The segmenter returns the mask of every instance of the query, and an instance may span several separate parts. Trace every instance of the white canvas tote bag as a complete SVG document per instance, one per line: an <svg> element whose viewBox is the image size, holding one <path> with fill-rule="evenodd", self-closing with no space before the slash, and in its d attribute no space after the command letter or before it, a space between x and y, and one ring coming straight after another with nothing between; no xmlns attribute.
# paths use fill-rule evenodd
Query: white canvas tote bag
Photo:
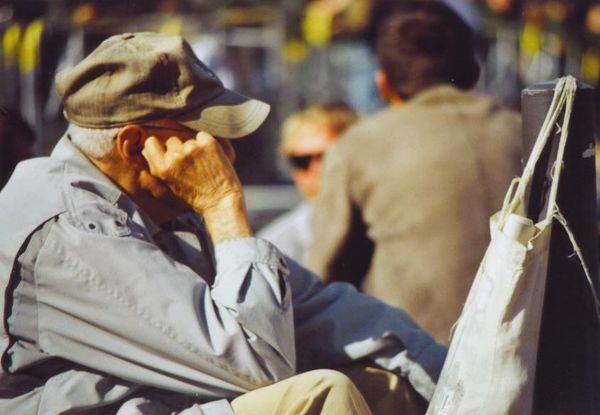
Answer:
<svg viewBox="0 0 600 415"><path fill-rule="evenodd" d="M577 245L556 203L556 198L568 132L568 126L576 89L576 80L570 76L558 81L553 100L521 178L514 181L508 192L503 208L490 219L491 241L481 264L454 332L447 357L435 392L427 412L428 415L498 415L503 414L522 415L531 414L538 342L546 281L549 247L553 218L557 219L567 231L591 285L591 279ZM551 136L564 109L556 161L553 167L552 180L545 217L536 224L526 217L524 199L536 165L546 143Z"/></svg>

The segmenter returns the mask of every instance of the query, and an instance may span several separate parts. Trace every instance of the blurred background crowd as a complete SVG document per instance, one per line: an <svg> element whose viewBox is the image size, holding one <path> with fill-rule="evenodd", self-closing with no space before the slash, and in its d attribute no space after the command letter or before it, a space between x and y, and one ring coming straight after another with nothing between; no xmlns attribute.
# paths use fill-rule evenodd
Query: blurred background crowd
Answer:
<svg viewBox="0 0 600 415"><path fill-rule="evenodd" d="M319 102L343 101L360 113L370 114L384 106L372 77L376 64L372 46L378 20L389 4L403 0L135 0L125 2L117 0L1 0L0 5L0 128L1 186L12 167L12 160L30 155L46 155L67 126L53 86L54 74L62 68L74 64L111 34L144 30L184 35L199 57L214 69L227 86L271 103L272 114L268 121L250 140L235 140L238 159L236 167L248 192L248 202L255 225L259 227L276 213L290 207L298 198L293 187L287 163L278 150L281 124L286 117L304 107ZM569 73L596 88L600 74L600 0L446 0L475 31L482 74L476 89L493 96L502 103L518 110L521 88Z"/></svg>

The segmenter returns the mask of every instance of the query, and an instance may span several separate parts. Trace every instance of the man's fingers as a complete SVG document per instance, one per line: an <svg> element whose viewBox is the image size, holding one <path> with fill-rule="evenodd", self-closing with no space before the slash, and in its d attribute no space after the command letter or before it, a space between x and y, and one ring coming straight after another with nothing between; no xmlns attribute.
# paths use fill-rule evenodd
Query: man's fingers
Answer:
<svg viewBox="0 0 600 415"><path fill-rule="evenodd" d="M194 140L188 140L182 144L182 151L186 154L190 154L198 148L198 143Z"/></svg>
<svg viewBox="0 0 600 415"><path fill-rule="evenodd" d="M208 145L212 143L216 142L216 139L210 134L204 131L199 131L196 136L196 142L199 144L204 145Z"/></svg>
<svg viewBox="0 0 600 415"><path fill-rule="evenodd" d="M203 131L199 131L196 136L196 140L192 141L196 145L200 147L209 153L214 153L212 154L220 153L227 158L228 158L222 146L219 142L219 140L210 134Z"/></svg>
<svg viewBox="0 0 600 415"><path fill-rule="evenodd" d="M171 136L168 140L167 138L166 145L167 151L180 151L183 145L181 139L175 136Z"/></svg>
<svg viewBox="0 0 600 415"><path fill-rule="evenodd" d="M165 149L159 140L155 137L149 137L145 142L142 154L148 163L151 175L160 175L160 171L161 172L165 170Z"/></svg>

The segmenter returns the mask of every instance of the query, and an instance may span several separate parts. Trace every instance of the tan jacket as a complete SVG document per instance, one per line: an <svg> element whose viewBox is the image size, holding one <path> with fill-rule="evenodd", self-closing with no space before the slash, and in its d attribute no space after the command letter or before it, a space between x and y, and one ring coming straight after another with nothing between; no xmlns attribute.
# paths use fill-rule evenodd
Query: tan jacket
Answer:
<svg viewBox="0 0 600 415"><path fill-rule="evenodd" d="M401 107L387 109L355 126L328 152L321 194L315 209L313 246L309 252L309 266L327 281L342 280L353 282L367 292L406 310L440 342L448 343L449 330L457 319L489 239L488 219L501 205L511 179L520 173L520 119L517 114L497 106L490 99L458 90L450 86L438 86L424 91Z"/></svg>

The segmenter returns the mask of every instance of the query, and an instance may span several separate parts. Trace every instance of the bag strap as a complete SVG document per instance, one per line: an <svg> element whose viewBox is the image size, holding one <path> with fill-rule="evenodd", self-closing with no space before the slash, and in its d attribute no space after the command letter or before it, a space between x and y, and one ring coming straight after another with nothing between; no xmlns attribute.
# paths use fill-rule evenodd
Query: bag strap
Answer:
<svg viewBox="0 0 600 415"><path fill-rule="evenodd" d="M560 139L556 159L551 170L552 183L548 200L546 216L546 220L550 221L558 211L558 207L556 201L561 173L564 167L564 154L568 135L569 127L577 86L575 78L571 77L566 77L565 88L566 101L565 104L565 113L562 126L559 126L560 132Z"/></svg>
<svg viewBox="0 0 600 415"><path fill-rule="evenodd" d="M585 261L580 247L564 216L561 212L556 201L561 173L564 167L564 156L568 135L570 121L574 104L577 86L576 79L571 76L567 76L558 80L553 99L521 177L514 180L508 190L499 221L502 230L507 217L511 213L517 213L518 209L524 217L524 198L527 187L532 179L535 167L546 145L560 114L564 107L564 114L562 125L558 125L560 136L556 157L551 170L552 183L548 198L546 214L544 221L549 222L554 218L563 226L573 247L574 253L578 258L584 272L593 297L595 316L600 322L600 300L594 286L590 271Z"/></svg>
<svg viewBox="0 0 600 415"><path fill-rule="evenodd" d="M499 225L502 230L508 216L513 212L525 216L524 200L526 191L532 180L536 166L564 107L567 106L563 120L563 125L559 127L561 133L558 153L552 171L552 186L548 202L547 214L545 220L549 220L553 215L560 174L563 166L564 151L568 134L568 127L577 86L576 80L571 75L559 79L557 83L551 104L521 176L512 183L499 218Z"/></svg>

